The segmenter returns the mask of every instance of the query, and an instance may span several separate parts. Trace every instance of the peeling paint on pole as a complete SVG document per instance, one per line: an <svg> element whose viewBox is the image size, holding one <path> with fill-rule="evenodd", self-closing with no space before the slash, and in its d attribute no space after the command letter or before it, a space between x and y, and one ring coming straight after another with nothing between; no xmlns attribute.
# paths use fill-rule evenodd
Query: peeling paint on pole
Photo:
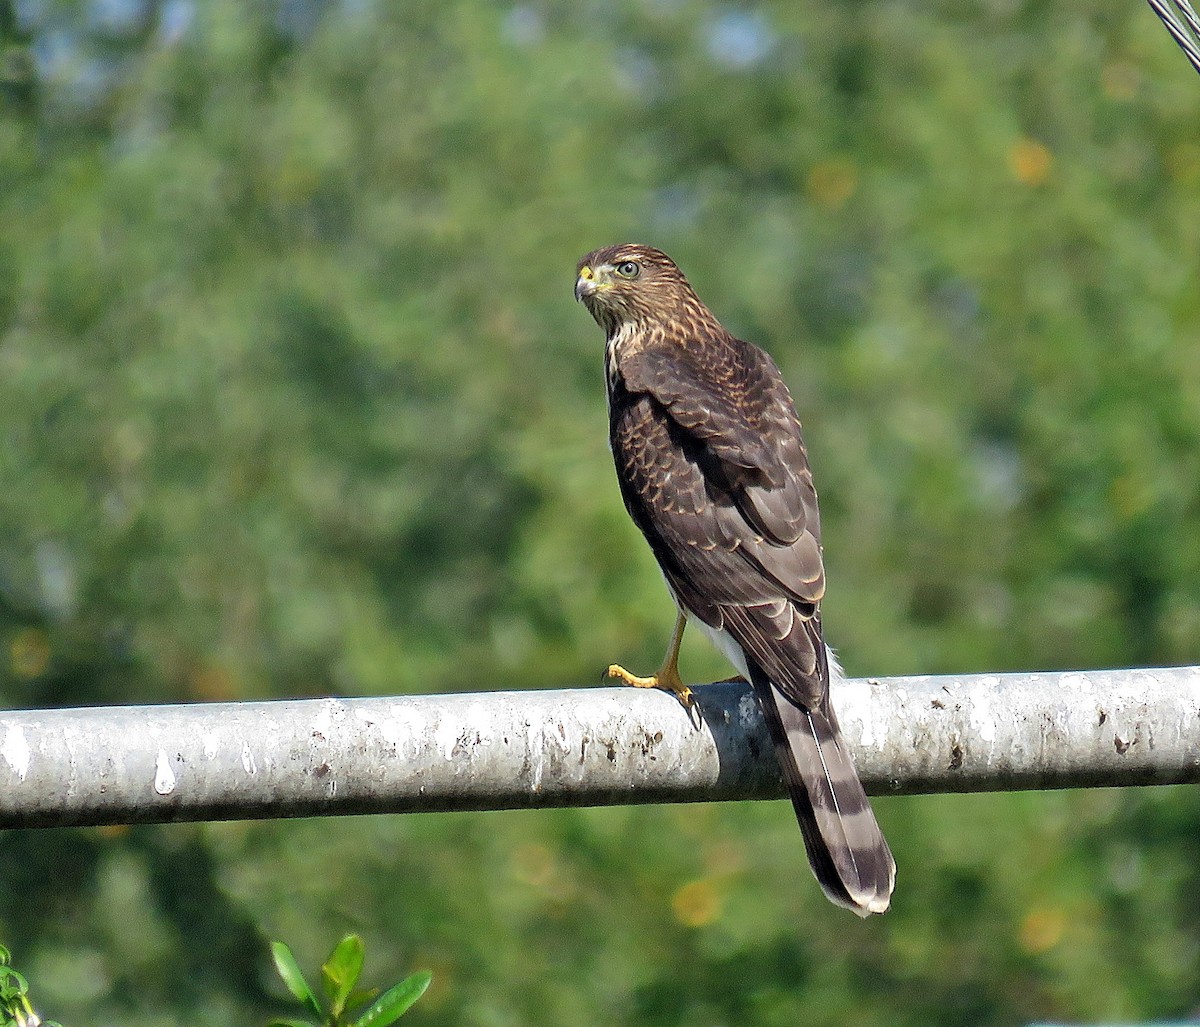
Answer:
<svg viewBox="0 0 1200 1027"><path fill-rule="evenodd" d="M19 724L8 728L5 732L4 741L0 748L0 754L8 765L10 771L15 774L18 780L24 782L27 773L30 756L30 750L24 736L24 730Z"/></svg>
<svg viewBox="0 0 1200 1027"><path fill-rule="evenodd" d="M696 688L698 707L690 714L665 692L619 688L13 712L0 714L0 827L18 827L425 811L771 798L784 795L773 752L756 702L747 685L727 683ZM834 684L840 720L869 792L915 793L1200 782L1200 668L850 680Z"/></svg>

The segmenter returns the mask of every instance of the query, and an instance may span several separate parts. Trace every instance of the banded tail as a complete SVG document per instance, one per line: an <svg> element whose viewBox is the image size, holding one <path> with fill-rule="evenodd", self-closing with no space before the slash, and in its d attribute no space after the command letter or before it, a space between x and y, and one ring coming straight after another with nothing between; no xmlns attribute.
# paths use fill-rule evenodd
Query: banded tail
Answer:
<svg viewBox="0 0 1200 1027"><path fill-rule="evenodd" d="M827 695L820 707L809 710L793 702L753 667L752 680L767 721L786 783L802 832L811 868L824 893L833 902L863 917L887 911L895 879L895 862L878 825L841 733Z"/></svg>

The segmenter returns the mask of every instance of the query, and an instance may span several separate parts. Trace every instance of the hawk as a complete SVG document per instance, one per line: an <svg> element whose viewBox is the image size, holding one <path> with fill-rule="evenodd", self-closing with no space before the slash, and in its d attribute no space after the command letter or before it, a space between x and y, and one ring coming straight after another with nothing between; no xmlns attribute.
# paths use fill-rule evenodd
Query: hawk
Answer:
<svg viewBox="0 0 1200 1027"><path fill-rule="evenodd" d="M823 640L819 608L825 589L817 498L793 400L774 361L763 350L730 334L704 305L675 263L663 251L628 243L596 250L579 261L575 292L606 334L605 363L611 446L624 505L653 550L679 612L662 666L652 677L639 677L614 664L607 673L633 686L665 688L690 707L693 694L680 678L677 661L685 626L690 619L750 682L763 710L803 836L812 870L828 899L863 916L888 909L896 867L842 738L830 699L830 672L841 673Z"/></svg>

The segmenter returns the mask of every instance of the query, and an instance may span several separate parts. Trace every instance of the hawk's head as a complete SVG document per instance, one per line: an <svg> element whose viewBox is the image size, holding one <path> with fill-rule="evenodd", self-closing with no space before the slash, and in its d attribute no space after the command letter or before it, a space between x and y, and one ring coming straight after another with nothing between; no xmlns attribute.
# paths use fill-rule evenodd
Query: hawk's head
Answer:
<svg viewBox="0 0 1200 1027"><path fill-rule="evenodd" d="M703 308L687 280L672 259L660 250L639 244L621 244L596 250L582 258L578 265L575 295L610 336L623 325L630 323L653 324L678 318L690 309L693 314Z"/></svg>

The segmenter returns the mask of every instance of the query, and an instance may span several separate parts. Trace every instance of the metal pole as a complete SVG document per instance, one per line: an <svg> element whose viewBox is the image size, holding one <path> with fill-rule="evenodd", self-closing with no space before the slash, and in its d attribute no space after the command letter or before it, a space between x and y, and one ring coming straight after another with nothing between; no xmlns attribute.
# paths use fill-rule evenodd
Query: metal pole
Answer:
<svg viewBox="0 0 1200 1027"><path fill-rule="evenodd" d="M51 710L0 713L0 828L350 814L774 798L784 793L756 700L746 685L725 683L697 688L698 709L690 716L669 694L621 688ZM1168 669L847 680L833 685L836 708L868 791L885 794L1200 782L1200 667Z"/></svg>

